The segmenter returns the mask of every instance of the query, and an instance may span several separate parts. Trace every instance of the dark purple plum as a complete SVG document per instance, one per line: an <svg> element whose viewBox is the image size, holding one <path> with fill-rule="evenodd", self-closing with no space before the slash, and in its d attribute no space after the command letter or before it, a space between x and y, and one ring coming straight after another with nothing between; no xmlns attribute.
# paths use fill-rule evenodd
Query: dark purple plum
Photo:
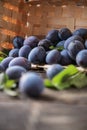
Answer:
<svg viewBox="0 0 87 130"><path fill-rule="evenodd" d="M14 59L13 57L8 57L4 58L1 62L1 64L3 67L5 71L7 69L10 62L10 61Z"/></svg>
<svg viewBox="0 0 87 130"><path fill-rule="evenodd" d="M69 44L67 49L68 51L69 56L74 60L76 60L76 56L78 53L80 51L84 49L84 46L82 42L75 40L76 41L72 42Z"/></svg>
<svg viewBox="0 0 87 130"><path fill-rule="evenodd" d="M43 80L39 75L35 73L28 72L22 76L19 81L19 88L20 92L21 92L28 96L33 97L37 97L41 95L44 89L44 85Z"/></svg>
<svg viewBox="0 0 87 130"><path fill-rule="evenodd" d="M11 61L9 64L9 67L19 65L17 66L22 66L23 67L27 70L29 70L31 68L31 64L26 58L22 57L17 57L12 60Z"/></svg>
<svg viewBox="0 0 87 130"><path fill-rule="evenodd" d="M12 41L14 48L21 48L23 46L24 38L20 36L15 36Z"/></svg>
<svg viewBox="0 0 87 130"><path fill-rule="evenodd" d="M26 45L28 45L32 48L36 47L38 45L39 41L39 39L35 36L29 36L29 37L25 39L23 44Z"/></svg>
<svg viewBox="0 0 87 130"><path fill-rule="evenodd" d="M25 68L20 66L10 66L12 67L8 67L5 72L9 79L18 80L19 80L19 79L22 75L23 74L27 72Z"/></svg>
<svg viewBox="0 0 87 130"><path fill-rule="evenodd" d="M66 28L61 28L59 31L59 38L62 40L66 40L70 37L72 36L72 31L71 33L70 29Z"/></svg>
<svg viewBox="0 0 87 130"><path fill-rule="evenodd" d="M55 64L51 65L46 71L46 74L49 79L51 79L56 75L61 72L64 68L64 67L59 64Z"/></svg>
<svg viewBox="0 0 87 130"><path fill-rule="evenodd" d="M46 63L49 64L55 64L60 62L61 56L60 52L58 50L54 49L52 50L47 54L46 59Z"/></svg>
<svg viewBox="0 0 87 130"><path fill-rule="evenodd" d="M38 46L40 46L45 47L43 48L47 51L50 50L50 46L52 45L51 41L47 39L43 39L39 41Z"/></svg>
<svg viewBox="0 0 87 130"><path fill-rule="evenodd" d="M73 35L78 35L81 36L85 41L87 38L87 29L85 28L78 28L80 29L76 29L73 33Z"/></svg>
<svg viewBox="0 0 87 130"><path fill-rule="evenodd" d="M36 64L44 64L45 62L46 52L44 48L40 46L33 48L29 54L28 57L28 59L31 63Z"/></svg>
<svg viewBox="0 0 87 130"><path fill-rule="evenodd" d="M9 51L9 57L18 57L19 49L17 48L15 48Z"/></svg>
<svg viewBox="0 0 87 130"><path fill-rule="evenodd" d="M78 53L76 57L76 61L77 65L83 67L83 68L87 68L87 50L85 49L83 50L82 50Z"/></svg>
<svg viewBox="0 0 87 130"><path fill-rule="evenodd" d="M58 35L59 31L54 29L55 30L51 30L47 33L46 38L46 39L50 40L53 44L53 46L57 46L56 45L60 40L59 36Z"/></svg>
<svg viewBox="0 0 87 130"><path fill-rule="evenodd" d="M31 50L30 46L26 45L24 45L24 46L20 48L19 53L19 57L23 57L28 58L28 56Z"/></svg>
<svg viewBox="0 0 87 130"><path fill-rule="evenodd" d="M75 63L74 62L70 57L66 49L65 49L61 51L61 57L62 55L61 60L61 65L67 65Z"/></svg>
<svg viewBox="0 0 87 130"><path fill-rule="evenodd" d="M76 40L80 41L80 42L84 43L84 40L82 39L83 38L77 35L75 35L70 37L65 41L64 46L64 48L67 49L68 45L72 42Z"/></svg>

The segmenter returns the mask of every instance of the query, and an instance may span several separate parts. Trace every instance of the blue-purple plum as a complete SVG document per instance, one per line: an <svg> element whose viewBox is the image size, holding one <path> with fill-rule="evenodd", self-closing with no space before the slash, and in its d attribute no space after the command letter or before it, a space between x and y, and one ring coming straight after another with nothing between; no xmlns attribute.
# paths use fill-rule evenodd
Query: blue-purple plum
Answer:
<svg viewBox="0 0 87 130"><path fill-rule="evenodd" d="M9 79L18 80L19 80L19 79L22 75L23 74L27 72L25 68L20 66L10 66L12 67L8 67L5 72Z"/></svg>
<svg viewBox="0 0 87 130"><path fill-rule="evenodd" d="M17 48L15 48L9 51L9 57L18 57L19 49Z"/></svg>
<svg viewBox="0 0 87 130"><path fill-rule="evenodd" d="M76 60L76 56L78 53L80 51L84 49L84 46L82 42L75 40L75 41L70 43L67 48L69 56L74 60Z"/></svg>
<svg viewBox="0 0 87 130"><path fill-rule="evenodd" d="M87 50L87 40L85 40L85 47Z"/></svg>
<svg viewBox="0 0 87 130"><path fill-rule="evenodd" d="M28 96L33 97L37 97L41 95L44 89L44 85L43 80L38 74L32 72L28 72L22 76L19 81L19 88L20 92L21 92Z"/></svg>
<svg viewBox="0 0 87 130"><path fill-rule="evenodd" d="M39 41L39 39L35 36L29 36L29 37L25 39L23 44L26 45L28 45L32 48L36 47L38 45Z"/></svg>
<svg viewBox="0 0 87 130"><path fill-rule="evenodd" d="M24 38L20 36L15 36L12 41L14 48L21 48L23 46Z"/></svg>
<svg viewBox="0 0 87 130"><path fill-rule="evenodd" d="M51 65L46 71L46 74L49 79L51 79L56 75L61 72L64 68L64 67L59 64L55 64Z"/></svg>
<svg viewBox="0 0 87 130"><path fill-rule="evenodd" d="M44 64L45 62L46 52L44 48L40 46L33 48L29 54L28 57L28 59L31 63L36 64Z"/></svg>
<svg viewBox="0 0 87 130"><path fill-rule="evenodd" d="M39 41L38 46L40 46L45 47L43 48L47 51L50 50L50 46L52 45L51 41L47 39L43 39Z"/></svg>
<svg viewBox="0 0 87 130"><path fill-rule="evenodd" d="M47 33L46 38L46 39L50 40L53 44L51 45L56 46L56 44L60 41L59 34L58 36L59 31L55 29L53 30L51 30Z"/></svg>
<svg viewBox="0 0 87 130"><path fill-rule="evenodd" d="M7 69L9 64L12 59L15 59L12 57L8 57L4 58L1 62L1 64L3 67L5 71Z"/></svg>
<svg viewBox="0 0 87 130"><path fill-rule="evenodd" d="M67 65L75 63L74 62L70 57L67 50L65 49L61 51L61 57L62 55L61 60L61 65Z"/></svg>
<svg viewBox="0 0 87 130"><path fill-rule="evenodd" d="M46 63L49 64L55 64L60 62L61 56L60 52L58 50L54 49L52 50L47 54L46 59Z"/></svg>
<svg viewBox="0 0 87 130"><path fill-rule="evenodd" d="M27 45L24 45L24 46L20 48L19 53L19 57L23 57L28 58L28 56L31 50L31 47Z"/></svg>
<svg viewBox="0 0 87 130"><path fill-rule="evenodd" d="M87 68L87 50L85 49L83 50L82 50L78 53L76 57L76 61L77 65L83 67L83 68Z"/></svg>
<svg viewBox="0 0 87 130"><path fill-rule="evenodd" d="M9 67L17 65L20 66L24 67L27 71L28 70L31 68L31 64L26 58L22 57L18 57L14 58L14 59L10 61L9 66Z"/></svg>
<svg viewBox="0 0 87 130"><path fill-rule="evenodd" d="M80 41L80 42L84 43L84 41L81 36L75 35L70 37L65 41L64 46L64 48L67 49L68 45L72 42L76 40Z"/></svg>
<svg viewBox="0 0 87 130"><path fill-rule="evenodd" d="M0 64L0 73L5 71L4 67Z"/></svg>
<svg viewBox="0 0 87 130"><path fill-rule="evenodd" d="M81 36L85 41L87 38L87 29L85 28L78 28L80 29L76 29L73 33L73 35L78 35Z"/></svg>
<svg viewBox="0 0 87 130"><path fill-rule="evenodd" d="M70 29L66 28L62 28L60 29L58 35L59 33L59 38L62 40L66 40L70 37L72 36L72 31L71 33Z"/></svg>

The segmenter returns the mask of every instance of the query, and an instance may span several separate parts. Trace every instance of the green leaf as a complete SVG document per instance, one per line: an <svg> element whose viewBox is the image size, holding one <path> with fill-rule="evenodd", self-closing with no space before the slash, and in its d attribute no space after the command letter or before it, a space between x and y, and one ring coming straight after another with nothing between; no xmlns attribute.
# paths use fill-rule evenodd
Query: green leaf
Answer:
<svg viewBox="0 0 87 130"><path fill-rule="evenodd" d="M71 77L71 85L73 85L78 88L81 88L87 86L87 76L85 72L80 72L78 73L74 76Z"/></svg>
<svg viewBox="0 0 87 130"><path fill-rule="evenodd" d="M44 80L44 85L49 88L52 88L53 86L51 82L51 80L47 79Z"/></svg>
<svg viewBox="0 0 87 130"><path fill-rule="evenodd" d="M57 47L51 46L49 47L51 50L56 49L60 51L61 51L65 48L62 46Z"/></svg>
<svg viewBox="0 0 87 130"><path fill-rule="evenodd" d="M74 75L79 72L77 68L73 65L70 65L62 71L53 78L52 81L53 86L54 86L58 89L60 90L65 89L70 87L71 83L71 81L70 77Z"/></svg>
<svg viewBox="0 0 87 130"><path fill-rule="evenodd" d="M2 51L0 51L0 56L3 57L7 57L7 54Z"/></svg>
<svg viewBox="0 0 87 130"><path fill-rule="evenodd" d="M8 89L4 89L4 92L8 95L14 97L18 97L18 93L19 92Z"/></svg>
<svg viewBox="0 0 87 130"><path fill-rule="evenodd" d="M55 48L60 51L61 51L65 48L62 46L60 46Z"/></svg>
<svg viewBox="0 0 87 130"><path fill-rule="evenodd" d="M7 94L10 96L17 96L18 95L15 89L15 91L13 91L12 88L16 88L16 81L14 80L9 79L7 75L4 73L0 73L0 90L2 90Z"/></svg>
<svg viewBox="0 0 87 130"><path fill-rule="evenodd" d="M6 80L6 78L5 73L0 73L0 89L1 91L4 87L4 84Z"/></svg>
<svg viewBox="0 0 87 130"><path fill-rule="evenodd" d="M54 49L55 47L54 46L50 46L49 49Z"/></svg>
<svg viewBox="0 0 87 130"><path fill-rule="evenodd" d="M5 57L0 57L0 63L4 58Z"/></svg>
<svg viewBox="0 0 87 130"><path fill-rule="evenodd" d="M16 85L15 80L12 80L8 79L5 83L5 88L9 89L16 88Z"/></svg>

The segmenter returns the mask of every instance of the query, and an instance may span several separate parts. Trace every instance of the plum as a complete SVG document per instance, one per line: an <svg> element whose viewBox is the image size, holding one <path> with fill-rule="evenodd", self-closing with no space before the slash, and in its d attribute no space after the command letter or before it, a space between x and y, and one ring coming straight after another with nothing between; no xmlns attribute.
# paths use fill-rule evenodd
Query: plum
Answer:
<svg viewBox="0 0 87 130"><path fill-rule="evenodd" d="M51 65L46 71L46 74L49 79L51 79L56 75L61 72L64 68L64 67L59 64L55 64Z"/></svg>
<svg viewBox="0 0 87 130"><path fill-rule="evenodd" d="M84 44L83 46L82 42L75 40L76 41L72 42L69 44L67 49L68 51L69 56L74 60L76 60L76 56L78 52L84 49Z"/></svg>
<svg viewBox="0 0 87 130"><path fill-rule="evenodd" d="M72 42L76 40L81 41L83 44L84 42L84 41L81 36L75 35L70 37L65 41L64 46L64 47L66 50L70 42Z"/></svg>
<svg viewBox="0 0 87 130"><path fill-rule="evenodd" d="M25 45L19 49L19 57L23 57L28 58L28 56L31 50L31 47L27 45Z"/></svg>
<svg viewBox="0 0 87 130"><path fill-rule="evenodd" d="M46 38L46 39L50 40L53 44L51 45L55 46L56 46L56 45L60 40L59 36L58 35L59 31L55 29L51 30L47 33Z"/></svg>
<svg viewBox="0 0 87 130"><path fill-rule="evenodd" d="M12 41L14 48L21 48L23 46L24 38L20 36L15 36Z"/></svg>
<svg viewBox="0 0 87 130"><path fill-rule="evenodd" d="M80 28L76 30L73 32L73 35L78 35L81 36L85 41L87 38L87 29L83 28Z"/></svg>
<svg viewBox="0 0 87 130"><path fill-rule="evenodd" d="M58 42L56 46L56 47L62 49L60 48L64 48L65 40L61 40L63 41Z"/></svg>
<svg viewBox="0 0 87 130"><path fill-rule="evenodd" d="M45 62L46 52L44 48L40 46L33 48L29 54L28 57L28 59L31 63L36 64L44 64Z"/></svg>
<svg viewBox="0 0 87 130"><path fill-rule="evenodd" d="M7 69L9 64L12 59L15 59L12 57L8 57L4 58L1 62L1 64L3 67L5 71Z"/></svg>
<svg viewBox="0 0 87 130"><path fill-rule="evenodd" d="M20 92L21 92L28 96L32 97L36 97L40 96L44 89L44 85L43 80L39 75L33 72L28 72L22 76L19 81L19 88Z"/></svg>
<svg viewBox="0 0 87 130"><path fill-rule="evenodd" d="M10 66L12 67L8 67L5 72L8 77L10 78L8 79L18 80L22 75L23 74L27 72L25 68L21 66Z"/></svg>
<svg viewBox="0 0 87 130"><path fill-rule="evenodd" d="M15 58L9 62L9 67L17 65L20 66L24 67L27 71L28 70L31 68L31 64L26 58L22 57L17 57Z"/></svg>
<svg viewBox="0 0 87 130"><path fill-rule="evenodd" d="M17 48L15 48L9 51L9 57L18 57L19 49Z"/></svg>
<svg viewBox="0 0 87 130"><path fill-rule="evenodd" d="M87 50L87 40L85 40L85 47Z"/></svg>
<svg viewBox="0 0 87 130"><path fill-rule="evenodd" d="M5 71L4 67L0 64L0 73Z"/></svg>
<svg viewBox="0 0 87 130"><path fill-rule="evenodd" d="M61 55L59 51L55 49L52 50L47 54L46 59L46 63L48 64L52 64L59 63L61 58Z"/></svg>
<svg viewBox="0 0 87 130"><path fill-rule="evenodd" d="M62 28L60 29L58 35L59 33L59 38L62 40L66 40L70 37L72 36L72 32L67 28Z"/></svg>
<svg viewBox="0 0 87 130"><path fill-rule="evenodd" d="M25 39L23 44L25 45L29 45L31 48L31 49L37 46L39 41L39 39L35 36L29 36L29 37Z"/></svg>
<svg viewBox="0 0 87 130"><path fill-rule="evenodd" d="M67 50L65 49L61 51L61 57L62 55L61 59L61 63L60 61L61 65L67 65L75 63L74 62L70 57Z"/></svg>
<svg viewBox="0 0 87 130"><path fill-rule="evenodd" d="M78 53L76 57L76 61L77 65L83 67L83 68L87 68L87 50L85 49L83 50L82 50Z"/></svg>
<svg viewBox="0 0 87 130"><path fill-rule="evenodd" d="M38 46L40 46L45 47L43 48L47 51L51 49L49 48L52 44L50 40L46 39L43 39L39 41Z"/></svg>

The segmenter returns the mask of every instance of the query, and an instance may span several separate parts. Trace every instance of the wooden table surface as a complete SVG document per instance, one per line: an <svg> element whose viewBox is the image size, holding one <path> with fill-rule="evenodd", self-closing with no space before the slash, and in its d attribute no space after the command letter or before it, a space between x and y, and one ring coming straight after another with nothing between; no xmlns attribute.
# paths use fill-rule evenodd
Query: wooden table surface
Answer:
<svg viewBox="0 0 87 130"><path fill-rule="evenodd" d="M58 91L47 89L45 89L43 94L40 98L36 99L32 99L24 96L25 95L21 95L18 99L16 99L9 97L1 92L0 95L0 130L87 130L87 88L82 88L84 89L71 89L62 91Z"/></svg>

